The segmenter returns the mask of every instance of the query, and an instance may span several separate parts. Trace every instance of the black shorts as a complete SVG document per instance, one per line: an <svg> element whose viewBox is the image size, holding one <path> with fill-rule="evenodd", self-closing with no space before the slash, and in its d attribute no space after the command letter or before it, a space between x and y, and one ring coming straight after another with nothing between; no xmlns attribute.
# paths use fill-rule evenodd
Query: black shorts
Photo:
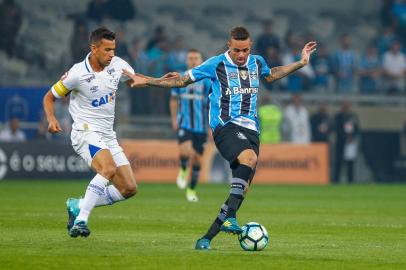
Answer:
<svg viewBox="0 0 406 270"><path fill-rule="evenodd" d="M207 142L207 133L203 133L193 132L189 130L181 128L179 128L177 133L178 137L178 143L180 144L187 141L192 141L192 146L195 151L200 155L202 155L204 151L204 147L206 142Z"/></svg>
<svg viewBox="0 0 406 270"><path fill-rule="evenodd" d="M241 152L247 149L252 149L259 156L259 133L253 130L242 127L233 123L229 123L224 126L216 129L213 135L214 141L219 152L226 160L230 162L231 167Z"/></svg>

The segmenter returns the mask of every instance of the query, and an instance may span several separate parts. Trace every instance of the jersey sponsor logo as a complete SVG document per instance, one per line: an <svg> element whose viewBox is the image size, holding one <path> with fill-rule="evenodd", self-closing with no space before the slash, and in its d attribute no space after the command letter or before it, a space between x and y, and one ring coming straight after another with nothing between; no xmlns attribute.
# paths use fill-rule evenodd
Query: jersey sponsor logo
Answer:
<svg viewBox="0 0 406 270"><path fill-rule="evenodd" d="M92 101L91 104L94 107L99 107L106 104L111 103L115 100L115 90L114 92L110 92L110 93Z"/></svg>
<svg viewBox="0 0 406 270"><path fill-rule="evenodd" d="M96 78L94 74L93 74L84 80L87 81L85 82L89 83Z"/></svg>
<svg viewBox="0 0 406 270"><path fill-rule="evenodd" d="M92 86L90 89L91 93L95 93L95 92L99 91L99 86Z"/></svg>
<svg viewBox="0 0 406 270"><path fill-rule="evenodd" d="M244 80L246 80L248 77L248 71L246 70L240 70L239 73L240 77Z"/></svg>
<svg viewBox="0 0 406 270"><path fill-rule="evenodd" d="M258 93L258 87L246 87L248 88L233 87L232 89L228 88L226 90L225 95L230 95L235 94L233 95L246 94L254 94Z"/></svg>
<svg viewBox="0 0 406 270"><path fill-rule="evenodd" d="M238 78L238 73L234 72L229 72L228 75L229 79L233 80Z"/></svg>
<svg viewBox="0 0 406 270"><path fill-rule="evenodd" d="M107 73L110 75L115 72L115 69L113 68L109 69L107 69Z"/></svg>

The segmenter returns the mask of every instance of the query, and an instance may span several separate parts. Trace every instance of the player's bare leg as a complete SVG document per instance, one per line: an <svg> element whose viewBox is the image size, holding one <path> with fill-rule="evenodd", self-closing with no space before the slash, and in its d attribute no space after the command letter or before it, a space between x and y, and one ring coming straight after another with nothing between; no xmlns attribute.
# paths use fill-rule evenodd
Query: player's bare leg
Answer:
<svg viewBox="0 0 406 270"><path fill-rule="evenodd" d="M179 188L181 189L185 189L187 185L188 170L189 164L192 148L192 142L189 140L179 144L180 158L180 163L181 167L178 174L176 182Z"/></svg>
<svg viewBox="0 0 406 270"><path fill-rule="evenodd" d="M124 198L129 198L133 196L137 193L138 189L138 187L132 170L130 165L122 165L124 166L117 167L115 176L111 180L114 185Z"/></svg>

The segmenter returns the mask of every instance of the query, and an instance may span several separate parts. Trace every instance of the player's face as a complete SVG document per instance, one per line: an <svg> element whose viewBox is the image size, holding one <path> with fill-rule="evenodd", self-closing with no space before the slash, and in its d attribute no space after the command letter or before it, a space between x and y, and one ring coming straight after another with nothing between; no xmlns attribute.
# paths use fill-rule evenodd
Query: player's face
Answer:
<svg viewBox="0 0 406 270"><path fill-rule="evenodd" d="M115 40L112 40L102 39L98 45L92 45L92 54L95 55L98 62L101 66L108 66L110 63L115 54L115 49L116 47Z"/></svg>
<svg viewBox="0 0 406 270"><path fill-rule="evenodd" d="M202 57L200 53L196 52L189 52L187 56L187 63L188 69L191 69L201 64L202 62Z"/></svg>
<svg viewBox="0 0 406 270"><path fill-rule="evenodd" d="M228 41L229 53L230 58L232 59L234 63L240 66L245 64L250 53L251 46L252 44L251 39L247 38L249 39L243 40L239 40L231 39Z"/></svg>

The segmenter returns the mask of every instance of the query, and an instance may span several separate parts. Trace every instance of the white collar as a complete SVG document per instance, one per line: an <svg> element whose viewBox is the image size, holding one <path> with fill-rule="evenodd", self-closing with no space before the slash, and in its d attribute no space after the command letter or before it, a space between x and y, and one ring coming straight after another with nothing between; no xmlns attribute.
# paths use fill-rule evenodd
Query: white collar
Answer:
<svg viewBox="0 0 406 270"><path fill-rule="evenodd" d="M85 65L87 69L90 73L93 73L94 72L90 64L89 60L91 53L90 51L86 56L84 61L85 63Z"/></svg>
<svg viewBox="0 0 406 270"><path fill-rule="evenodd" d="M97 72L93 70L90 64L89 57L90 59L91 52L89 52L86 56L85 60L84 60L86 68L87 68L90 73L97 73ZM104 68L103 70L99 71L100 72L104 71L104 70L110 66L113 60L113 58L109 65Z"/></svg>
<svg viewBox="0 0 406 270"><path fill-rule="evenodd" d="M228 62L230 62L232 65L239 66L235 64L229 55L229 50L227 50L224 54ZM246 63L243 65L241 66L247 66L249 62L251 55L252 54L250 54L247 59Z"/></svg>

